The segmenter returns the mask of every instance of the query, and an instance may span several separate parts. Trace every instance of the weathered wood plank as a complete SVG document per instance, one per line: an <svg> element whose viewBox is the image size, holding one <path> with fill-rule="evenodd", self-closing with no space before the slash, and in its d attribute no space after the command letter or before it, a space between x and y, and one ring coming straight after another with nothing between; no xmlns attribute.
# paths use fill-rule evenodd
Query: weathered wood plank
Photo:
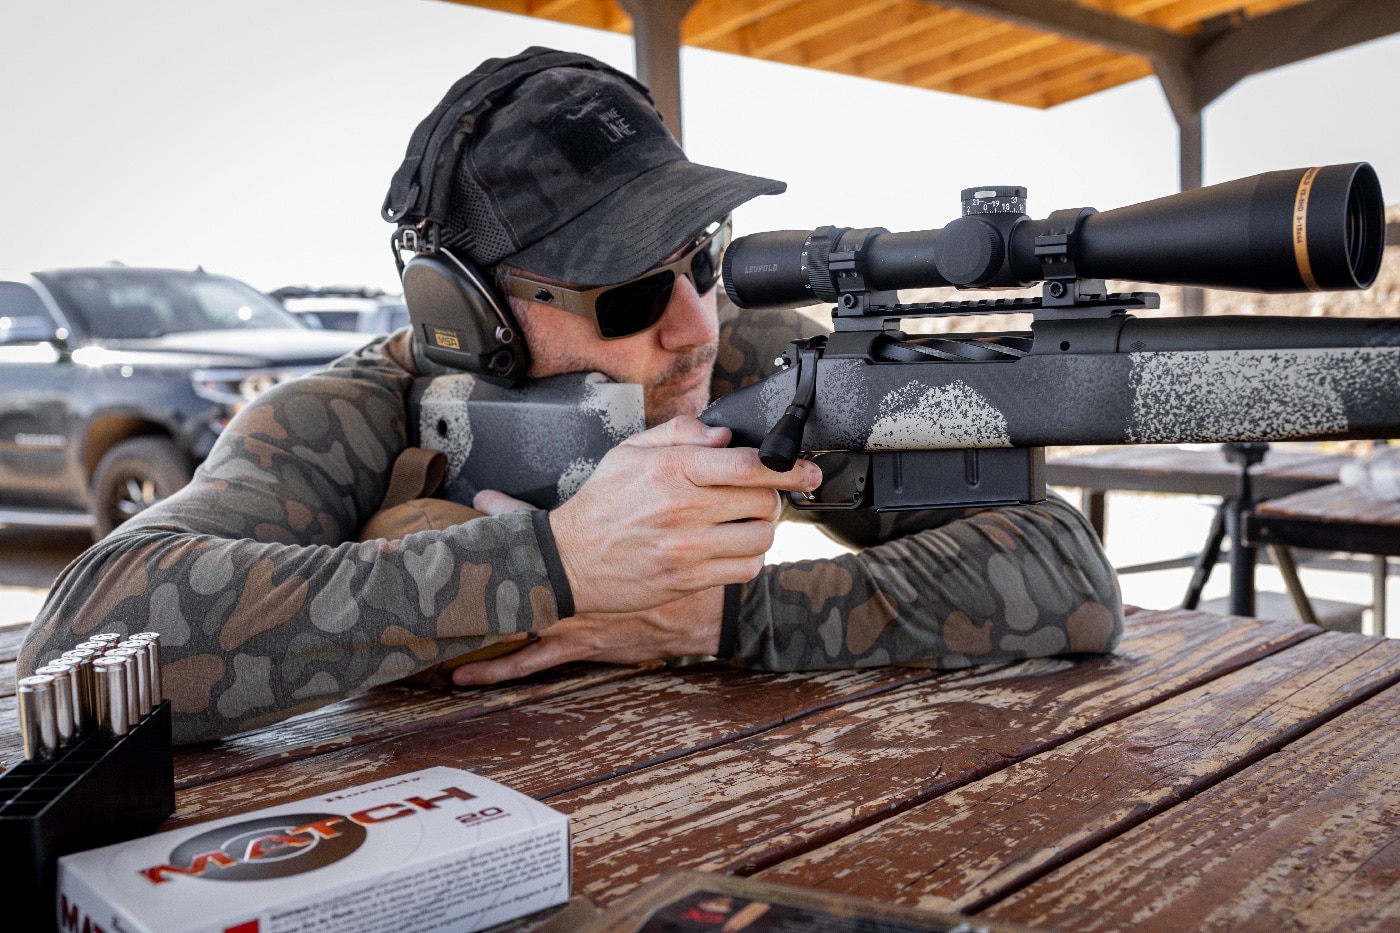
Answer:
<svg viewBox="0 0 1400 933"><path fill-rule="evenodd" d="M1019 763L908 812L765 872L763 877L903 903L975 911L1027 885L1066 862L1237 773L1248 765L1328 722L1362 698L1400 682L1400 643L1330 632L1269 657L1235 673ZM1116 894L1108 887L1097 895L1109 900Z"/></svg>
<svg viewBox="0 0 1400 933"><path fill-rule="evenodd" d="M16 690L16 662L19 649L29 626L0 627L0 698L13 698Z"/></svg>
<svg viewBox="0 0 1400 933"><path fill-rule="evenodd" d="M1163 613L1137 618L1118 656L1077 663L1043 660L910 687L854 703L748 739L602 784L545 799L573 818L576 890L605 904L670 866L751 873L1002 769L1015 762L1220 677L1316 628L1238 619L1207 626L1195 613Z"/></svg>
<svg viewBox="0 0 1400 933"><path fill-rule="evenodd" d="M1358 487L1333 484L1302 493L1263 503L1246 516L1245 534L1250 543L1275 544L1320 550L1336 550L1383 555L1400 555L1400 502L1371 494Z"/></svg>
<svg viewBox="0 0 1400 933"><path fill-rule="evenodd" d="M395 737L427 732L487 715L639 676L648 668L643 666L578 665L549 671L523 680L493 688L460 690L391 685L261 728L216 742L181 748L176 788L183 788L257 770L265 766L315 757L326 752Z"/></svg>
<svg viewBox="0 0 1400 933"><path fill-rule="evenodd" d="M711 666L663 669L562 694L534 697L529 704L508 706L458 721L439 711L429 728L398 732L278 766L265 761L258 772L197 787L186 787L177 795L178 809L171 825L237 812L435 765L462 767L535 795L554 793L655 764L768 729L844 701L947 675L918 669L890 668L810 674L768 674ZM182 751L176 768L183 781L186 756ZM439 700L427 694L422 700L437 711Z"/></svg>
<svg viewBox="0 0 1400 933"><path fill-rule="evenodd" d="M1239 467L1231 463L1218 451L1185 450L1172 446L1135 445L1108 448L1088 454L1051 459L1046 466L1047 482L1055 485L1104 490L1155 491L1227 497L1238 492ZM1352 459L1344 455L1330 455L1276 448L1270 450L1262 463L1250 470L1255 494L1259 499L1270 499L1336 481L1342 465Z"/></svg>
<svg viewBox="0 0 1400 933"><path fill-rule="evenodd" d="M22 744L18 726L18 713L16 695L16 659L28 625L0 627L0 725L0 755L0 772L23 759Z"/></svg>
<svg viewBox="0 0 1400 933"><path fill-rule="evenodd" d="M1390 739L1400 733L1400 688L1391 688L1225 782L1152 819L989 909L986 916L1074 930L1143 929L1257 931L1400 930L1400 767Z"/></svg>
<svg viewBox="0 0 1400 933"><path fill-rule="evenodd" d="M1371 494L1362 488L1338 483L1313 489L1259 504L1256 509L1263 514L1280 516L1286 518L1295 516L1323 521L1354 522L1400 526L1400 501Z"/></svg>
<svg viewBox="0 0 1400 933"><path fill-rule="evenodd" d="M620 666L574 666L491 690L427 690L393 685L317 709L269 727L217 742L183 747L178 751L177 788L254 771L268 764L295 760L392 736L431 729L443 723L464 721L496 711L639 674L639 668ZM16 730L13 734L0 733L0 761L15 762L22 756L20 740ZM0 698L0 715L6 701ZM15 708L12 696L8 708Z"/></svg>
<svg viewBox="0 0 1400 933"><path fill-rule="evenodd" d="M17 657L19 649L29 628L28 624L0 627L0 663L13 664ZM11 691L14 685L11 680Z"/></svg>
<svg viewBox="0 0 1400 933"><path fill-rule="evenodd" d="M918 679L957 677L899 668L806 675L777 675L700 668L655 672L643 677L532 700L452 722L441 704L468 703L475 692L423 693L412 705L394 712L395 722L410 715L417 723L370 740L321 746L310 756L288 723L225 744L235 767L244 741L258 743L258 770L241 780L220 761L211 771L192 750L181 750L177 762L179 808L170 825L246 810L376 778L439 764L468 768L537 796L557 794L575 786L739 738L861 694ZM1135 694L1155 675L1158 694L1177 690L1201 670L1225 670L1310 635L1317 630L1291 624L1250 621L1206 627L1190 612L1134 615L1118 655L1088 663L1122 670L1123 689ZM1144 658L1159 659L1147 668L1166 665L1167 672L1145 669ZM281 751L290 756L281 764L268 759ZM985 677L987 672L967 672L963 677ZM207 790L193 786L217 779ZM480 691L488 700L496 691Z"/></svg>

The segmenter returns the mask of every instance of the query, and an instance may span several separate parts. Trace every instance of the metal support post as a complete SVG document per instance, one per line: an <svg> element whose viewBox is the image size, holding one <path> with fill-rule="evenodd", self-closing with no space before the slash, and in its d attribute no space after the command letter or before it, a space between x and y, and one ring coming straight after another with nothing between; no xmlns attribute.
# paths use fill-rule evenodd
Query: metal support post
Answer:
<svg viewBox="0 0 1400 933"><path fill-rule="evenodd" d="M619 0L632 18L637 78L650 89L666 125L678 142L682 142L682 109L680 75L681 24L696 0Z"/></svg>

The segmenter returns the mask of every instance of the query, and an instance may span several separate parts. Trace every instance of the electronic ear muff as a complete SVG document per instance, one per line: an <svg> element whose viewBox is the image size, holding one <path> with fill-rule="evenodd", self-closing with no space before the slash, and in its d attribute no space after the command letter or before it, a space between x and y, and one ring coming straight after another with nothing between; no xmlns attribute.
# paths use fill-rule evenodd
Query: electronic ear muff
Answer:
<svg viewBox="0 0 1400 933"><path fill-rule="evenodd" d="M468 261L462 260L452 251L442 250L414 255L402 268L402 284L414 334L430 361L472 373L503 385L512 386L523 380L530 363L529 352L508 302L493 288L485 276Z"/></svg>
<svg viewBox="0 0 1400 933"><path fill-rule="evenodd" d="M495 103L532 75L557 67L585 68L602 71L627 82L650 101L649 91L635 79L584 55L533 47L512 58L489 60L453 85L438 106L415 129L404 160L393 179L380 215L397 226L391 240L415 337L429 360L511 387L523 379L531 361L527 347L508 301L468 256L474 242L470 231L458 231L443 243L443 218L449 216L449 198L458 162L479 122ZM414 254L406 263L404 253Z"/></svg>

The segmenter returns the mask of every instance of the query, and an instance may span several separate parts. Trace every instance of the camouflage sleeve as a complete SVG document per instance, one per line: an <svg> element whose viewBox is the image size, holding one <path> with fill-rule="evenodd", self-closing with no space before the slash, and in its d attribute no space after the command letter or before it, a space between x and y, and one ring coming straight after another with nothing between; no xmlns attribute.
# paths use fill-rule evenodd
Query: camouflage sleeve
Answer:
<svg viewBox="0 0 1400 933"><path fill-rule="evenodd" d="M1037 505L966 511L913 513L891 523L892 539L840 557L768 566L739 592L733 655L748 666L771 670L804 670L916 662L949 667L1069 653L1111 652L1121 636L1123 615L1116 577L1085 518L1069 504L1054 496ZM943 524L928 528L941 515Z"/></svg>
<svg viewBox="0 0 1400 933"><path fill-rule="evenodd" d="M392 463L405 444L404 394L414 376L405 332L337 361L329 369L267 391L233 420L189 486L128 522L79 557L58 579L20 651L19 671L27 673L96 632L159 631L178 742L212 738L265 724L407 676L515 632L541 629L556 621L569 596L543 511L484 518L440 531L421 531L397 540L354 541L357 531L383 500Z"/></svg>
<svg viewBox="0 0 1400 933"><path fill-rule="evenodd" d="M759 309L741 310L732 305L721 289L717 299L720 323L719 348L711 384L711 398L717 398L750 384L776 371L773 361L784 351L792 340L830 331L828 311L818 306L799 309Z"/></svg>
<svg viewBox="0 0 1400 933"><path fill-rule="evenodd" d="M726 653L748 666L772 670L819 669L913 662L949 667L1067 653L1111 652L1121 636L1123 611L1116 576L1086 518L1055 496L1037 505L978 510L934 510L896 513L852 512L797 512L789 508L784 518L817 523L827 535L860 551L834 558L768 566L732 598L726 612ZM792 339L821 331L811 313L726 309L722 311L721 348L714 383L716 395L746 385L772 371L772 360Z"/></svg>

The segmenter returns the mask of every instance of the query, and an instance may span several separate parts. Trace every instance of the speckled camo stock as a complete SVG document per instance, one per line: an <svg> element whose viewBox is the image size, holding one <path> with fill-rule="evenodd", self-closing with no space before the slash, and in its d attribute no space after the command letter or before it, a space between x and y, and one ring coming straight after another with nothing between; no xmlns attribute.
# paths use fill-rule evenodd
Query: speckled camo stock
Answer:
<svg viewBox="0 0 1400 933"><path fill-rule="evenodd" d="M851 357L819 360L815 402L803 442L808 451L858 451L1385 438L1400 432L1400 321L1389 319L1337 319L1238 317L1141 320L1127 316L1106 320L1036 323L1031 351L1020 359L992 363L948 361L871 365ZM742 442L756 445L792 401L798 375L796 366L718 400L700 417L703 422L730 426Z"/></svg>
<svg viewBox="0 0 1400 933"><path fill-rule="evenodd" d="M406 330L340 360L317 375L272 389L235 418L189 486L125 524L88 550L61 575L20 651L21 677L96 632L160 631L178 742L213 738L266 724L407 676L516 632L544 630L557 619L558 606L544 555L553 549L544 512L507 514L393 540L354 541L357 531L384 499L391 463L425 421L410 425L408 400L420 375L454 376L415 357ZM836 559L770 566L742 590L737 662L772 670L915 662L952 666L1048 653L1112 650L1122 627L1115 576L1082 516L1053 499L1039 506L964 513L847 514L827 520L829 532L865 550ZM812 322L792 312L748 312L740 326L726 313L713 387L720 393L759 379L788 340L812 331Z"/></svg>
<svg viewBox="0 0 1400 933"><path fill-rule="evenodd" d="M499 387L465 372L416 379L408 395L410 443L444 453L447 463L441 496L468 504L479 490L496 489L542 509L552 509L567 500L586 481L608 450L645 428L644 398L641 385L611 382L600 373L575 373L531 381L517 388Z"/></svg>

